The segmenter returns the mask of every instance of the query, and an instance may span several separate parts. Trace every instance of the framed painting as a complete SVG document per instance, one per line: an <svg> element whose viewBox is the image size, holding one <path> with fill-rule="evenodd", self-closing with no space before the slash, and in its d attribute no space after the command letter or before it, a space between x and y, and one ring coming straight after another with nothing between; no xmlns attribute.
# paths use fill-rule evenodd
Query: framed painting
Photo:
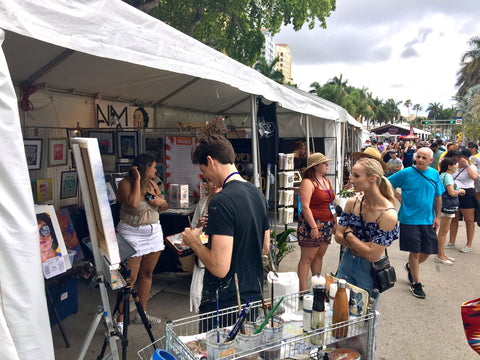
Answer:
<svg viewBox="0 0 480 360"><path fill-rule="evenodd" d="M115 194L118 190L118 185L123 178L125 177L125 173L115 173L117 174L112 174L112 184Z"/></svg>
<svg viewBox="0 0 480 360"><path fill-rule="evenodd" d="M153 137L149 136L151 137L146 137L144 138L143 149L144 152L152 154L155 158L157 163L164 163L165 156L164 145L164 141L163 137Z"/></svg>
<svg viewBox="0 0 480 360"><path fill-rule="evenodd" d="M132 163L117 163L117 167L116 171L119 173L125 173L129 171L132 165Z"/></svg>
<svg viewBox="0 0 480 360"><path fill-rule="evenodd" d="M37 170L41 168L42 150L42 139L24 139L24 145L27 163L29 170Z"/></svg>
<svg viewBox="0 0 480 360"><path fill-rule="evenodd" d="M92 138L96 138L98 141L99 149L101 154L114 154L114 147L113 132L109 131L89 131L88 133L88 137Z"/></svg>
<svg viewBox="0 0 480 360"><path fill-rule="evenodd" d="M56 166L67 165L67 161L68 161L67 157L68 151L67 146L68 139L64 138L60 139L49 139L48 146L49 151L48 152L48 166Z"/></svg>
<svg viewBox="0 0 480 360"><path fill-rule="evenodd" d="M46 201L51 200L53 199L52 190L52 181L51 177L46 179L37 179L36 182L36 198L38 202L42 202Z"/></svg>
<svg viewBox="0 0 480 360"><path fill-rule="evenodd" d="M73 197L77 196L78 182L78 175L76 171L66 171L61 173L61 186L60 199L72 198Z"/></svg>
<svg viewBox="0 0 480 360"><path fill-rule="evenodd" d="M118 143L118 158L122 159L133 159L137 156L138 142L138 136L136 131L119 131L118 134L117 145Z"/></svg>
<svg viewBox="0 0 480 360"><path fill-rule="evenodd" d="M116 159L115 155L103 154L101 156L104 172L115 172L116 170Z"/></svg>

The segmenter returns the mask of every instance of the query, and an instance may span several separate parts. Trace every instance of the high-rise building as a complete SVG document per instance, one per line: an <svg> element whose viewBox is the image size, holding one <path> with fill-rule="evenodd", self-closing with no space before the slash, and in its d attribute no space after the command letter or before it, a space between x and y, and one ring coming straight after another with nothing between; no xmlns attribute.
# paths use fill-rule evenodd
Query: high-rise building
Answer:
<svg viewBox="0 0 480 360"><path fill-rule="evenodd" d="M291 77L291 67L292 63L291 50L287 44L275 44L275 57L279 57L279 60L275 66L275 68L283 73L284 77L284 83L293 83L293 79Z"/></svg>
<svg viewBox="0 0 480 360"><path fill-rule="evenodd" d="M264 47L262 50L261 56L263 56L269 64L274 60L275 56L275 44L273 41L272 35L269 33L267 29L263 28L261 30L265 37L265 42Z"/></svg>

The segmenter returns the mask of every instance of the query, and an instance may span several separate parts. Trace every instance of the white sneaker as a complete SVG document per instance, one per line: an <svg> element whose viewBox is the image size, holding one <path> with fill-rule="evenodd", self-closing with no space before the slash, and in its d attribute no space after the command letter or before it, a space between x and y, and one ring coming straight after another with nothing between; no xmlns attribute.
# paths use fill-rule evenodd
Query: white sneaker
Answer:
<svg viewBox="0 0 480 360"><path fill-rule="evenodd" d="M118 333L123 334L123 330L124 324L123 322L118 322L117 321L116 326Z"/></svg>
<svg viewBox="0 0 480 360"><path fill-rule="evenodd" d="M147 318L147 319L151 325L158 324L159 324L163 321L160 318L149 315L146 312L145 314ZM137 313L134 321L137 324L142 324L142 320L140 315L141 314Z"/></svg>
<svg viewBox="0 0 480 360"><path fill-rule="evenodd" d="M473 250L471 249L473 248L466 246L458 251L461 251L459 252L465 253L469 253Z"/></svg>
<svg viewBox="0 0 480 360"><path fill-rule="evenodd" d="M455 248L455 244L448 243L445 245L445 249L453 249Z"/></svg>

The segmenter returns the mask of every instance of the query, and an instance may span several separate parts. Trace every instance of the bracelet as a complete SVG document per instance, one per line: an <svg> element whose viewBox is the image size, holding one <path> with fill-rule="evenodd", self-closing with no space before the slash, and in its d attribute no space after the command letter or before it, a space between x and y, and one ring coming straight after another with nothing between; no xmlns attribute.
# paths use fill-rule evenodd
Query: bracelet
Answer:
<svg viewBox="0 0 480 360"><path fill-rule="evenodd" d="M344 232L343 235L344 240L347 240L347 238L346 238L348 234L352 233L353 235L353 231L349 230L348 230Z"/></svg>

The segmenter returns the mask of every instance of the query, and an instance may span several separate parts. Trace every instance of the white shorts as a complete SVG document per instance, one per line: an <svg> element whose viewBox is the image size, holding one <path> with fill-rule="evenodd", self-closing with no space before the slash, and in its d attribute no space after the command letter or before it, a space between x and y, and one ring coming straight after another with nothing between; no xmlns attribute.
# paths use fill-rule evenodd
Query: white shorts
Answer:
<svg viewBox="0 0 480 360"><path fill-rule="evenodd" d="M162 251L165 247L162 229L160 223L135 227L129 225L121 221L118 224L116 229L132 247L136 250L136 254L131 257L140 257L155 252Z"/></svg>

